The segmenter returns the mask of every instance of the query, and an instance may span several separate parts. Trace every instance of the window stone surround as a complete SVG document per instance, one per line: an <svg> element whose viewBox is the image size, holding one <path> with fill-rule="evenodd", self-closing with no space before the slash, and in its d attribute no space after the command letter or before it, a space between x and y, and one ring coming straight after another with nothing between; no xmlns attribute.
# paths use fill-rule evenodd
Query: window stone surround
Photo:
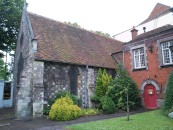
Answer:
<svg viewBox="0 0 173 130"><path fill-rule="evenodd" d="M144 69L148 69L147 63L148 64L147 60L147 56L145 43L142 43L144 44L137 45L130 48L130 53L131 67L132 65L131 71L139 70ZM144 53L145 63L145 67L141 68L135 68L134 61L134 57L133 50L138 49L139 48L144 48Z"/></svg>
<svg viewBox="0 0 173 130"><path fill-rule="evenodd" d="M157 45L156 46L158 49L158 56L159 68L161 68L167 66L173 65L173 64L169 64L167 65L163 64L163 56L162 52L161 43L166 42L172 40L173 40L173 36L169 36L171 37L168 37L157 40Z"/></svg>

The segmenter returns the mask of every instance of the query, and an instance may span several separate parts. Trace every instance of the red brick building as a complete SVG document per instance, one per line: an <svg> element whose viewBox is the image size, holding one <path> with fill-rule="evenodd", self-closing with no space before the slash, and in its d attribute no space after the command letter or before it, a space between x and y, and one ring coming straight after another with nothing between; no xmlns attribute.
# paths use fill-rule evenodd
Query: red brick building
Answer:
<svg viewBox="0 0 173 130"><path fill-rule="evenodd" d="M166 82L171 71L173 71L173 53L170 49L170 46L173 46L173 26L171 25L166 25L164 26L148 32L146 32L140 35L137 35L137 30L135 28L131 31L133 39L129 42L125 44L123 48L124 56L124 65L127 70L128 70L129 74L135 81L136 82L141 93L142 101L144 106L148 108L155 109L153 108L161 107L163 103L164 94L166 83Z"/></svg>

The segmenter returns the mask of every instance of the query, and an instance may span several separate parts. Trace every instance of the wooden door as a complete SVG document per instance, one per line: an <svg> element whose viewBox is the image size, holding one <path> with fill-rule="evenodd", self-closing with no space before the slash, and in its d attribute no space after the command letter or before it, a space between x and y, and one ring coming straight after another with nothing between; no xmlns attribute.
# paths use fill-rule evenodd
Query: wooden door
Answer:
<svg viewBox="0 0 173 130"><path fill-rule="evenodd" d="M155 86L154 86L151 84L147 84L144 89L144 99L145 107L151 109L156 109L157 107L157 95Z"/></svg>

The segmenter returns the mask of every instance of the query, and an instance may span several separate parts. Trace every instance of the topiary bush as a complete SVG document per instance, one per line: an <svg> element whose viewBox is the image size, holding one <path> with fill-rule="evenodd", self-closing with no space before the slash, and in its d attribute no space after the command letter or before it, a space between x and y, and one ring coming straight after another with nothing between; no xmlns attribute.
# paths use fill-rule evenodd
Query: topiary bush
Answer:
<svg viewBox="0 0 173 130"><path fill-rule="evenodd" d="M173 72L171 72L167 82L165 94L164 105L164 111L166 114L170 112L171 112L171 110L173 107Z"/></svg>
<svg viewBox="0 0 173 130"><path fill-rule="evenodd" d="M60 120L62 121L75 119L81 116L81 109L76 105L74 105L72 100L67 94L66 96L61 98L57 99L53 105L52 104L51 109L49 113L49 118L52 120Z"/></svg>
<svg viewBox="0 0 173 130"><path fill-rule="evenodd" d="M103 96L100 100L103 113L108 114L114 113L116 109L115 106L115 105L113 101L110 97L106 96Z"/></svg>

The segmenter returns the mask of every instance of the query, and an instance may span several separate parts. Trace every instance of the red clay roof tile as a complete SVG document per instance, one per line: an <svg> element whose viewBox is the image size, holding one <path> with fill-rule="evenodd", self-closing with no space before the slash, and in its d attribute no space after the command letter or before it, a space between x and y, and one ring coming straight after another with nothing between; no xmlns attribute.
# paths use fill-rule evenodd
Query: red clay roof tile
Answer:
<svg viewBox="0 0 173 130"><path fill-rule="evenodd" d="M34 33L35 37L37 37L38 43L38 51L35 55L35 58L38 60L50 61L67 63L91 66L109 68L115 68L115 62L111 55L111 53L113 53L122 48L122 42L109 38L98 35L80 28L78 28L53 20L35 14L29 13L29 16Z"/></svg>

